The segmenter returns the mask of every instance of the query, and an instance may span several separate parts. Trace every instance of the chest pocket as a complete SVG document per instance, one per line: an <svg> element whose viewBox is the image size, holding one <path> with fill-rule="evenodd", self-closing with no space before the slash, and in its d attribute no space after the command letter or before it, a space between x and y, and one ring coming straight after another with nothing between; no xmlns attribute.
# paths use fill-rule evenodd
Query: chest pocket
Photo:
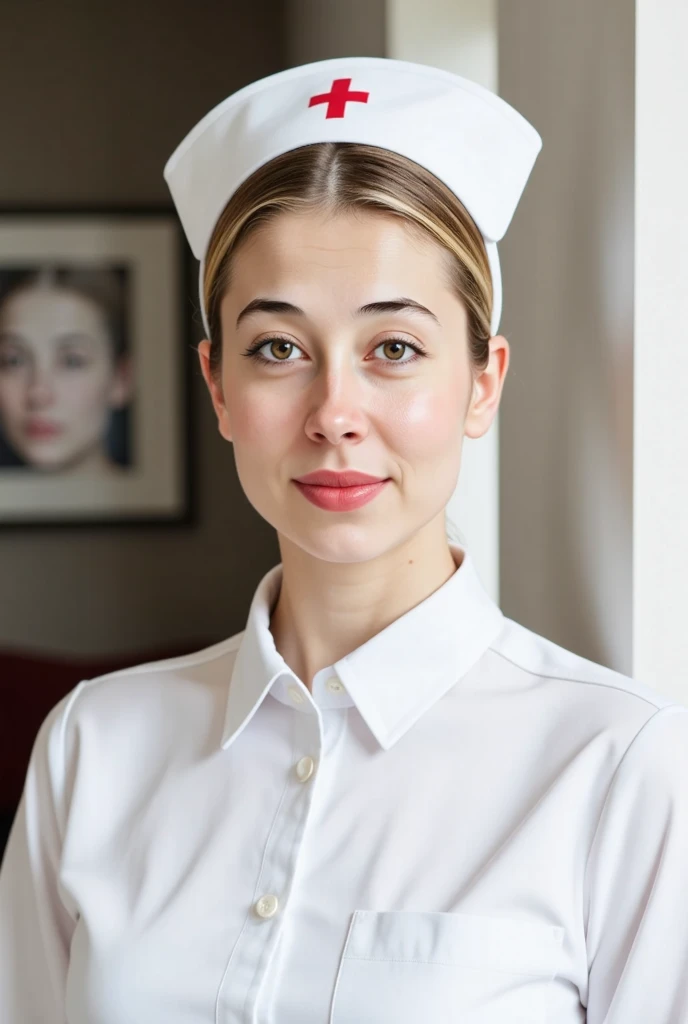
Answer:
<svg viewBox="0 0 688 1024"><path fill-rule="evenodd" d="M355 910L336 978L329 1024L462 1024L545 1024L548 994L559 963L564 928L512 918L441 912L383 911Z"/></svg>

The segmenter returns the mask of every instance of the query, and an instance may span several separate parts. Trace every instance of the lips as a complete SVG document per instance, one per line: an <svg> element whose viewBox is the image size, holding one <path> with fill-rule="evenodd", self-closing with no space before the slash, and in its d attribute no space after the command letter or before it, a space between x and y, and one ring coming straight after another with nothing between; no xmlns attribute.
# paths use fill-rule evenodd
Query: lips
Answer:
<svg viewBox="0 0 688 1024"><path fill-rule="evenodd" d="M309 474L296 478L296 482L307 484L313 486L338 487L353 487L359 485L364 485L380 483L386 479L361 472L353 470L338 472L323 469L315 471Z"/></svg>
<svg viewBox="0 0 688 1024"><path fill-rule="evenodd" d="M355 510L372 501L386 486L390 479L384 479L378 482L348 486L334 486L316 485L295 481L295 485L310 502L320 508L332 512L343 512Z"/></svg>
<svg viewBox="0 0 688 1024"><path fill-rule="evenodd" d="M45 421L33 421L27 424L26 430L26 434L31 437L38 438L45 438L55 436L61 432L61 428L57 424Z"/></svg>

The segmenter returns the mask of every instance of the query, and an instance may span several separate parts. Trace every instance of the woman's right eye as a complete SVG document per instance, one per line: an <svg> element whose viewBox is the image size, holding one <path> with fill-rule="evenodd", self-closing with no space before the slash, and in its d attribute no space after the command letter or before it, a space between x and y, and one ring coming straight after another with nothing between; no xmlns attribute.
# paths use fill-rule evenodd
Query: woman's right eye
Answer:
<svg viewBox="0 0 688 1024"><path fill-rule="evenodd" d="M22 361L19 353L0 353L0 369L6 369L18 366Z"/></svg>
<svg viewBox="0 0 688 1024"><path fill-rule="evenodd" d="M259 351L268 345L279 344L290 346L294 349L296 348L295 343L280 337L273 337L271 338L263 339L252 346L243 354L247 357L270 365L295 360L279 359L268 359Z"/></svg>

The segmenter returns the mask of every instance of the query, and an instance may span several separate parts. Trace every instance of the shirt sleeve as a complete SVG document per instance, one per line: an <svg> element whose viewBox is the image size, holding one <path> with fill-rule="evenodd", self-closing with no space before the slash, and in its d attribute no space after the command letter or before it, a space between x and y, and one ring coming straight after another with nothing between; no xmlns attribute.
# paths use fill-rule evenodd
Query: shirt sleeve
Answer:
<svg viewBox="0 0 688 1024"><path fill-rule="evenodd" d="M669 704L656 711L637 734L619 764L609 790L590 851L586 873L585 893L587 912L586 940L588 961L587 1024L688 1024L688 708Z"/></svg>
<svg viewBox="0 0 688 1024"><path fill-rule="evenodd" d="M68 712L81 683L50 710L40 726L32 750L20 802L13 822L0 869L0 1020L5 1024L62 1024L66 1021L65 994L71 937L78 917L58 882L66 808L65 736Z"/></svg>

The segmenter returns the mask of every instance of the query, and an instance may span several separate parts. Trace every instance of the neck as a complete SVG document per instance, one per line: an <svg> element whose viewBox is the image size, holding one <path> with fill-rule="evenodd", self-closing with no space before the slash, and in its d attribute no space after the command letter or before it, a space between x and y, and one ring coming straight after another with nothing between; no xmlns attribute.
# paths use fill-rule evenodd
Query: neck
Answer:
<svg viewBox="0 0 688 1024"><path fill-rule="evenodd" d="M316 557L279 535L282 569L282 582L279 595L271 613L270 628L278 651L295 674L310 690L316 673L359 647L444 585L457 569L444 530L444 513L438 523L433 523L400 545L363 562L335 562Z"/></svg>

